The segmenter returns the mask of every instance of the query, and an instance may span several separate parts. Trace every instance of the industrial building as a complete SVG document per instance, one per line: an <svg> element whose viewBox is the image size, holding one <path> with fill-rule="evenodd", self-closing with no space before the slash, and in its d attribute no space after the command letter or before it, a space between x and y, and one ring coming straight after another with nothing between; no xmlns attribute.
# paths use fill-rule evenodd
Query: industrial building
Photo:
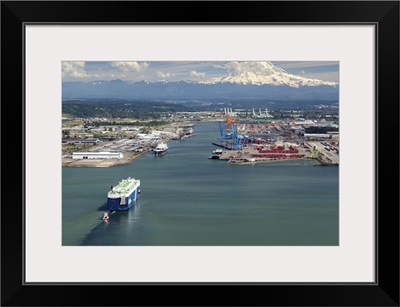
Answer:
<svg viewBox="0 0 400 307"><path fill-rule="evenodd" d="M72 155L72 159L119 159L123 158L123 154L120 152L74 152Z"/></svg>
<svg viewBox="0 0 400 307"><path fill-rule="evenodd" d="M313 134L309 134L305 133L304 135L305 139L316 139L314 140L323 139L327 139L331 137L331 135L326 133L327 134L316 134L318 133Z"/></svg>

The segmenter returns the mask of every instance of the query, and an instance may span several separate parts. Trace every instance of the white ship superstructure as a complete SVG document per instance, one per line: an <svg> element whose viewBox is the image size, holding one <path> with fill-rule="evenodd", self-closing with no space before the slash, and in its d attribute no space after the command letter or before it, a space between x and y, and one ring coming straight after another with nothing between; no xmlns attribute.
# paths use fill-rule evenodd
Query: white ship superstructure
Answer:
<svg viewBox="0 0 400 307"><path fill-rule="evenodd" d="M163 143L158 144L156 148L155 147L154 152L155 156L159 156L165 154L167 152L168 148L167 144L166 144L162 142Z"/></svg>
<svg viewBox="0 0 400 307"><path fill-rule="evenodd" d="M112 211L122 210L126 210L130 208L136 200L140 191L140 180L138 179L132 178L123 179L123 180L119 182L117 186L111 188L108 194L108 209Z"/></svg>

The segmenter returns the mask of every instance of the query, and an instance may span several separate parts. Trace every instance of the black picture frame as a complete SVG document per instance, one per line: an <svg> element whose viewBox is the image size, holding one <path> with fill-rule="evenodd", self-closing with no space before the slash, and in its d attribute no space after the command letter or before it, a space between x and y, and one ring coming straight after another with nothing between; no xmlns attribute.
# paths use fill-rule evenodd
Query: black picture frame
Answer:
<svg viewBox="0 0 400 307"><path fill-rule="evenodd" d="M159 2L149 1L2 1L1 6L1 142L3 150L1 157L2 184L1 205L1 306L212 306L399 306L399 102L399 1L258 1L252 2L230 1L213 2L203 1ZM281 24L372 24L376 26L376 145L376 243L376 284L284 284L243 283L133 284L52 284L28 285L24 283L24 244L23 240L24 222L23 210L25 182L24 177L25 145L24 116L24 24L32 22L46 24L93 23L133 23L214 24L272 23Z"/></svg>

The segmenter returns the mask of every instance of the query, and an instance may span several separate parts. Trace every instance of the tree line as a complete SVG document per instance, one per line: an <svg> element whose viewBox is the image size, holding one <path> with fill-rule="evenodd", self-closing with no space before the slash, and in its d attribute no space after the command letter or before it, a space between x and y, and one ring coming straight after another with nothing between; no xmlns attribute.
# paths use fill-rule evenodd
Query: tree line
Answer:
<svg viewBox="0 0 400 307"><path fill-rule="evenodd" d="M69 100L67 101L63 101L62 106L62 113L68 114L74 117L85 118L101 117L110 118L136 118L140 120L144 120L150 118L157 119L161 117L161 113L170 112L180 112L191 111L192 109L179 104L174 104L156 101L105 101L73 100Z"/></svg>

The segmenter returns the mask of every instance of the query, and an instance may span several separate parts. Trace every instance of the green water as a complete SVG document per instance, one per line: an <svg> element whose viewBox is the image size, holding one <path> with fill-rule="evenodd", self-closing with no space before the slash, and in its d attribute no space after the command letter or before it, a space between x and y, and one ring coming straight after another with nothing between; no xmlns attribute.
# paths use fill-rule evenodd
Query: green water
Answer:
<svg viewBox="0 0 400 307"><path fill-rule="evenodd" d="M246 165L228 165L225 161L211 160L207 158L215 147L211 144L219 135L218 123L197 123L194 128L195 135L184 141L173 141L168 144L170 148L166 156L156 157L149 153L128 165L106 168L63 168L62 199L62 237L63 245L117 245L121 246L178 245L184 246L195 245L277 245L282 246L339 245L338 167L319 167L313 160L297 161L286 161L262 164ZM142 192L136 205L127 211L114 213L108 222L99 220L105 210L107 194L110 186L129 176L141 179Z"/></svg>

